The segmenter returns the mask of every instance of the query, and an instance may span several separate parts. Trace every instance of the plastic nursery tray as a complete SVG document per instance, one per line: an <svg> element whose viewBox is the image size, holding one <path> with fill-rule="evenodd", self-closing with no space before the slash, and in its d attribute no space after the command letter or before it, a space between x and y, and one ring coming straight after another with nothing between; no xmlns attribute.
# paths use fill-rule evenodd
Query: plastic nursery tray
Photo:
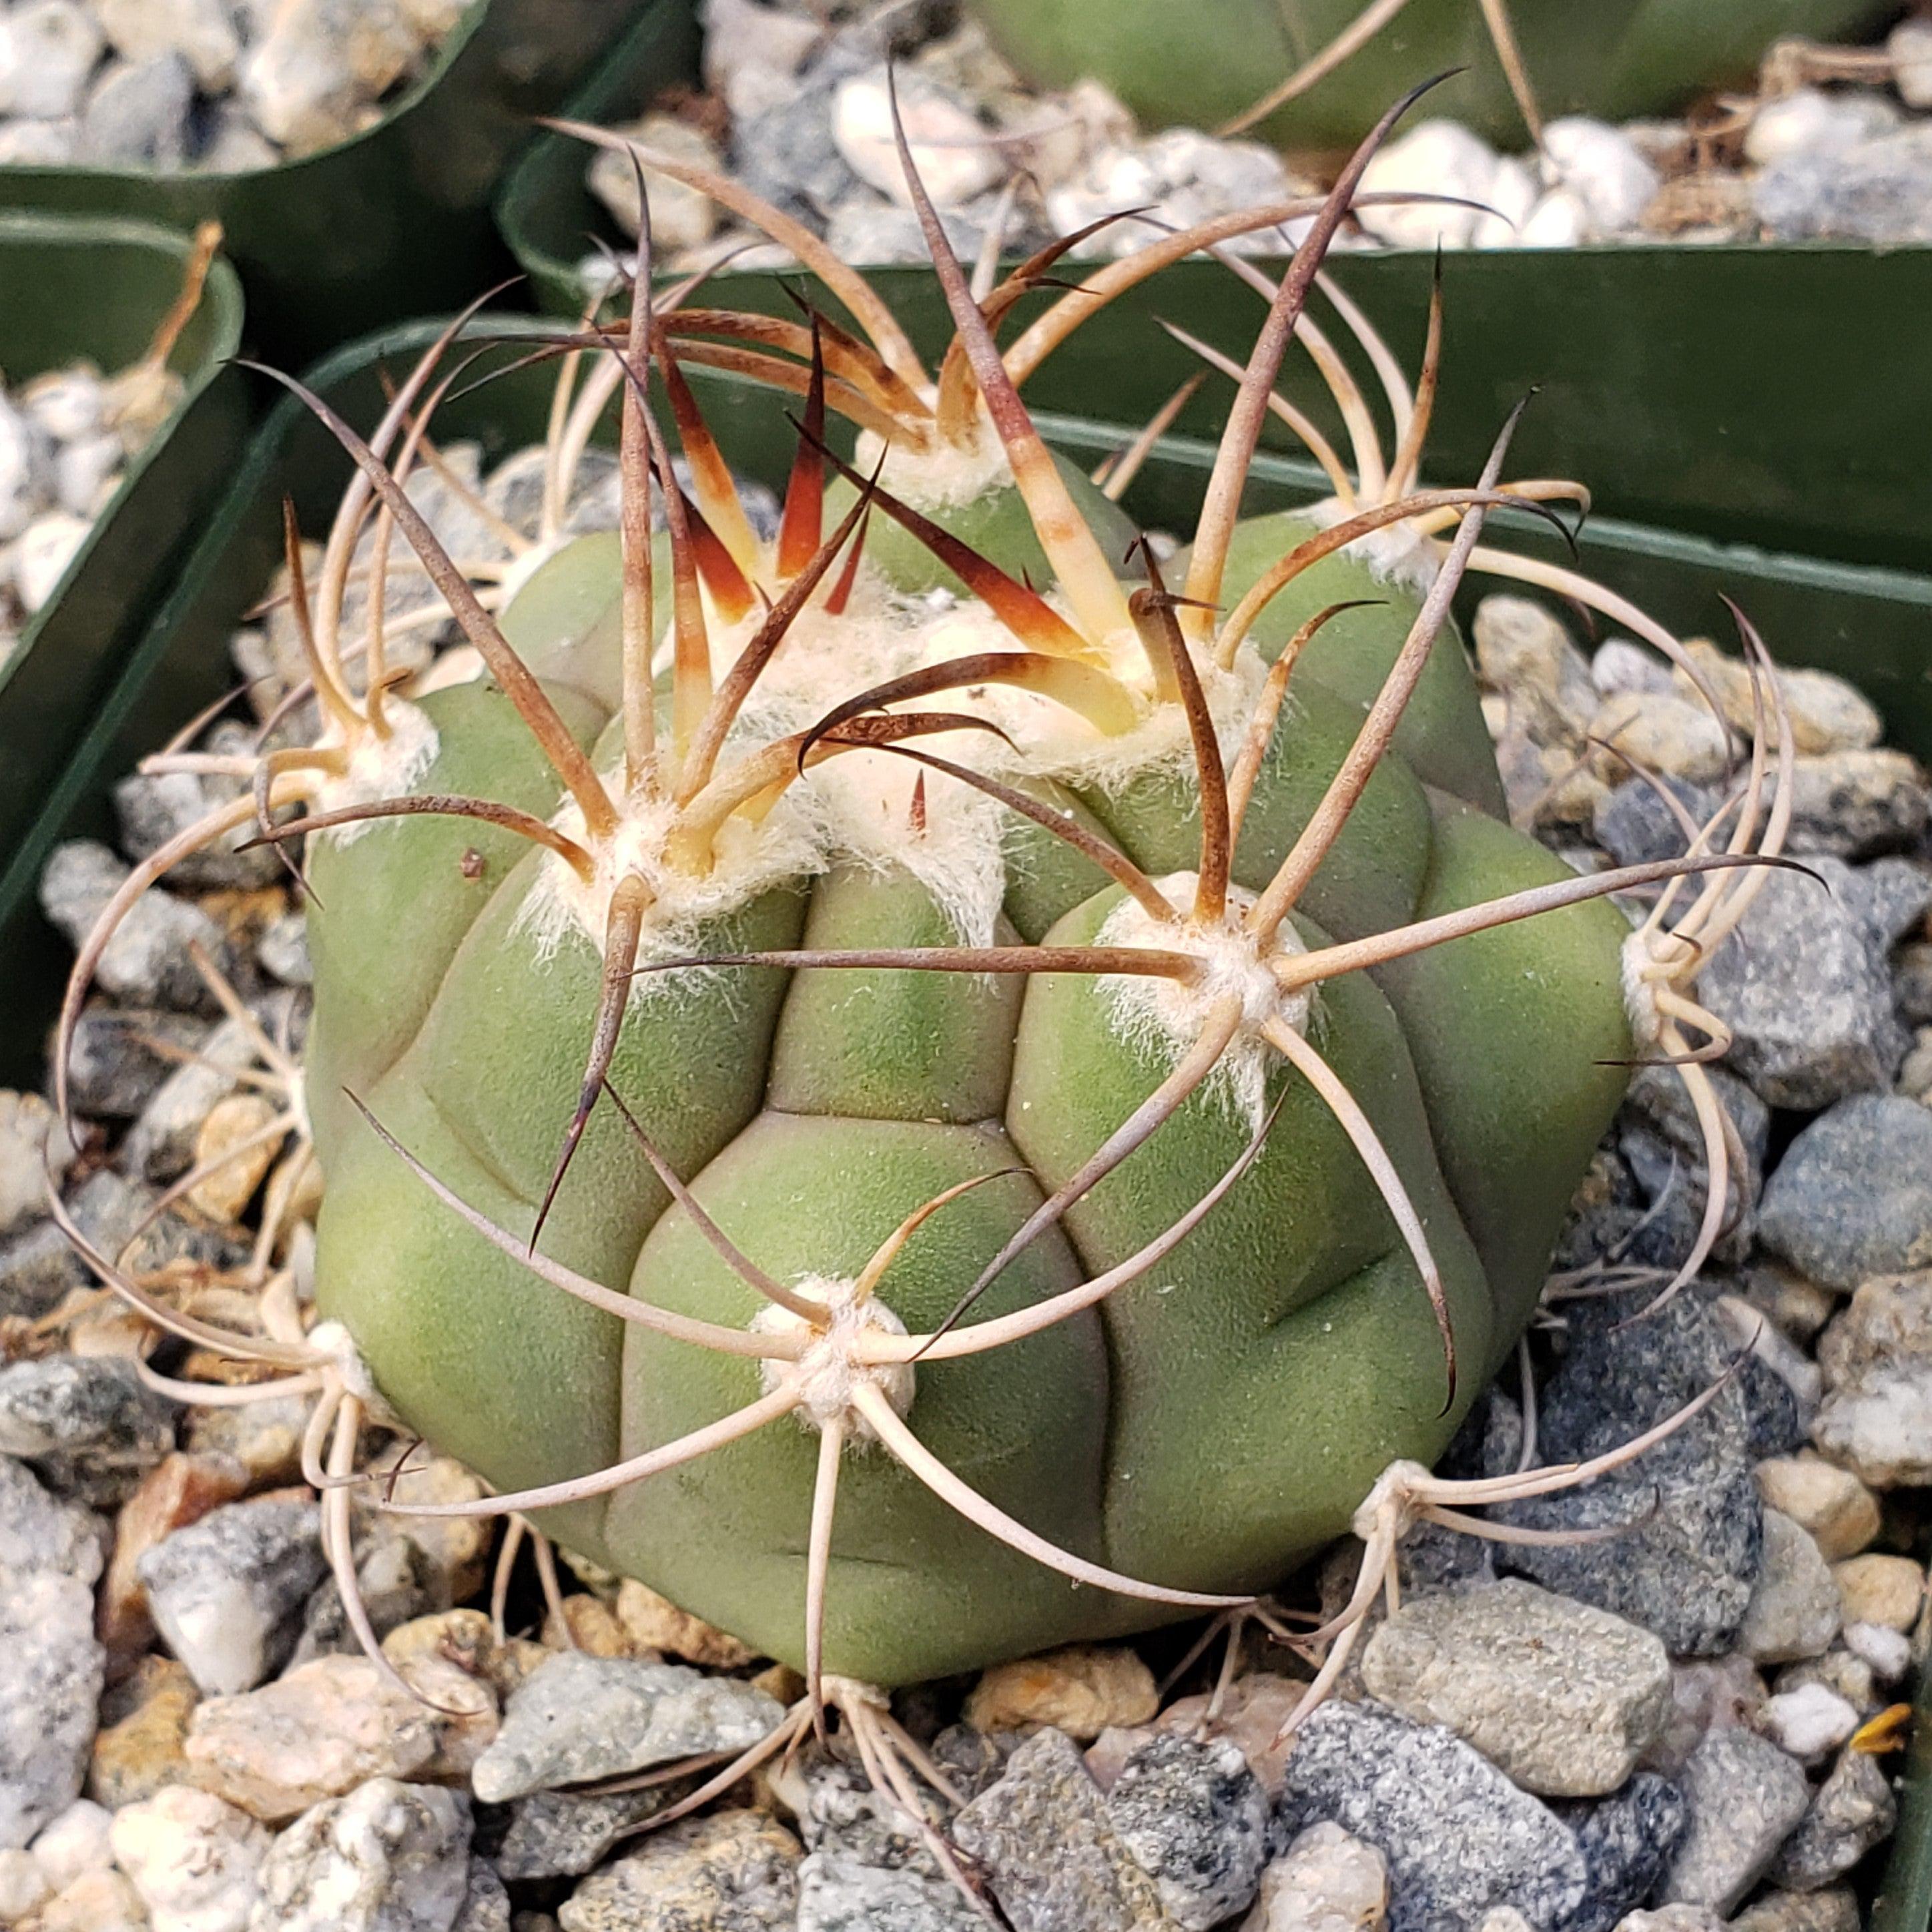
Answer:
<svg viewBox="0 0 1932 1932"><path fill-rule="evenodd" d="M188 230L211 217L223 223L226 251L241 271L249 296L251 340L261 353L293 367L393 318L453 307L487 284L502 260L488 210L502 164L528 136L530 116L553 110L632 17L635 0L476 0L423 76L364 134L295 161L228 175L44 166L0 167L0 205L132 217Z"/></svg>
<svg viewBox="0 0 1932 1932"><path fill-rule="evenodd" d="M170 360L187 386L175 412L133 462L64 576L0 670L0 862L19 846L196 530L202 517L218 496L247 440L248 387L240 372L220 366L236 348L243 324L243 299L232 268L218 256ZM182 236L128 221L0 213L0 368L10 386L85 358L110 374L139 359L180 292L191 244Z"/></svg>
<svg viewBox="0 0 1932 1932"><path fill-rule="evenodd" d="M242 614L266 586L281 555L280 498L292 495L304 530L320 532L349 472L347 459L295 398L286 398L266 420L232 486L33 827L0 878L0 1082L32 1084L41 1077L46 1034L68 962L68 948L40 916L34 887L48 852L61 838L111 833L112 783L233 682L227 643ZM1932 686L1924 677L1932 623L1932 580L1768 555L1600 520L1584 537L1582 566L1682 627L1716 625L1721 588L1751 609L1785 658L1862 673L1902 742L1932 757ZM1900 1825L1871 1920L1873 1932L1924 1932L1932 1913L1932 1691L1922 1690ZM742 472L781 486L789 464L791 434L772 398L732 378L695 368L689 374L728 460ZM543 435L551 376L532 366L454 398L438 417L440 437L481 441L486 464ZM421 322L350 345L310 373L310 383L352 421L367 428L382 408L381 375L404 370L437 332ZM1205 442L1169 438L1157 446L1129 496L1128 507L1149 526L1185 527L1212 455ZM1268 456L1257 463L1248 506L1255 511L1306 501L1323 490L1318 472L1300 463ZM1040 427L1056 445L1082 459L1120 447L1132 430L1076 417L1047 416ZM490 324L511 358L518 333L541 333L541 321ZM1533 526L1510 533L1534 543Z"/></svg>
<svg viewBox="0 0 1932 1932"><path fill-rule="evenodd" d="M1456 251L1444 255L1444 385L1430 444L1431 473L1447 481L1474 476L1503 413L1532 387L1540 393L1518 434L1514 472L1582 477L1605 513L1666 529L1842 561L1924 570L1932 559L1932 387L1923 376L1924 318L1932 311L1932 249L1819 244L1606 245L1563 250ZM1149 323L1163 316L1244 358L1258 316L1258 302L1212 262L1181 264L1102 312L1048 361L1028 392L1039 408L1103 413L1109 421L1144 420L1199 364ZM543 307L574 316L584 299L578 269L596 238L621 238L584 183L589 155L581 143L548 133L534 140L506 178L498 204L498 223ZM664 88L695 76L698 36L681 10L653 8L613 50L569 104L575 117L609 125L636 117ZM1386 250L1337 255L1335 272L1412 369L1424 340L1432 254ZM937 292L924 270L883 269L878 285L916 335L932 336L942 320ZM724 272L707 285L706 300L794 314L775 276ZM1227 394L1216 378L1183 422L1206 422ZM1294 357L1282 386L1305 403L1317 386Z"/></svg>

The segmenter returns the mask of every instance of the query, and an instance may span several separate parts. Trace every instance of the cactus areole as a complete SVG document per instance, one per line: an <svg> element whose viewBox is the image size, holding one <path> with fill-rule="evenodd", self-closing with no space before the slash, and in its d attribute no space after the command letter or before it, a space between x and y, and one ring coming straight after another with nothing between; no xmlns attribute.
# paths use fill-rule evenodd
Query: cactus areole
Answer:
<svg viewBox="0 0 1932 1932"><path fill-rule="evenodd" d="M1530 1318L1565 1208L1640 1053L1683 1060L1711 1030L1687 988L1754 881L1761 759L1716 854L1581 879L1507 822L1471 672L1447 612L1465 570L1514 567L1478 543L1487 510L1574 490L1500 482L1508 434L1469 488L1417 488L1436 339L1414 394L1388 374L1396 457L1358 438L1334 502L1302 518L1240 520L1240 492L1275 379L1370 148L1364 147L1270 300L1186 551L1158 566L1109 499L1048 456L1014 385L1086 311L1202 241L1168 239L1062 297L1001 357L994 329L1047 260L976 298L920 196L958 338L932 374L866 285L772 210L752 207L860 325L649 305L568 339L559 423L620 399L622 529L532 552L493 612L439 548L397 481L418 460L446 338L402 388L368 444L329 418L357 460L304 622L322 727L311 746L274 754L214 830L278 813L278 838L306 833L316 1000L305 1091L326 1186L316 1234L317 1328L252 1351L324 1396L339 1475L372 1408L472 1466L498 1493L464 1510L510 1511L820 1682L890 1686L1247 1600L1385 1498L1391 1526L1422 1492L1379 1478L1433 1460ZM681 371L708 364L752 375L797 399L798 451L776 536L753 531ZM372 518L376 542L414 545L470 640L413 685L385 674L380 626L344 639L348 560ZM1639 932L1604 895L1663 888ZM824 440L836 415L862 432L849 466Z"/></svg>

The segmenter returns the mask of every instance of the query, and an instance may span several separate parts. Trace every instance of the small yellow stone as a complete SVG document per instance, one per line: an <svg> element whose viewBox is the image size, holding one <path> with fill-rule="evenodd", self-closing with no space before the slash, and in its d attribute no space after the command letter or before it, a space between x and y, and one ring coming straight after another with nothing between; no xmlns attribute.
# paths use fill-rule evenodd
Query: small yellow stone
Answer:
<svg viewBox="0 0 1932 1932"><path fill-rule="evenodd" d="M199 1169L219 1161L221 1164L188 1192L188 1200L199 1212L224 1224L237 1220L260 1186L278 1151L278 1142L263 1134L280 1111L266 1096L244 1091L231 1094L218 1102L202 1122L196 1143L194 1164Z"/></svg>
<svg viewBox="0 0 1932 1932"><path fill-rule="evenodd" d="M1903 1556L1873 1553L1859 1556L1834 1565L1833 1574L1840 1587L1845 1622L1875 1624L1903 1633L1910 1631L1918 1618L1926 1595L1926 1573L1919 1564Z"/></svg>
<svg viewBox="0 0 1932 1932"><path fill-rule="evenodd" d="M1856 1474L1809 1451L1796 1455L1766 1459L1756 1466L1757 1486L1763 1502L1792 1519L1810 1533L1828 1562L1852 1557L1868 1546L1878 1533L1881 1518L1876 1496Z"/></svg>
<svg viewBox="0 0 1932 1932"><path fill-rule="evenodd" d="M1052 1725L1082 1742L1090 1742L1109 1726L1130 1727L1150 1722L1159 1708L1156 1689L1151 1672L1137 1653L1121 1647L1076 1646L994 1667L984 1672L967 1703L967 1720L981 1730L1014 1730L1031 1725Z"/></svg>
<svg viewBox="0 0 1932 1932"><path fill-rule="evenodd" d="M165 1786L185 1781L188 1769L184 1745L190 1719L200 1696L186 1666L171 1659L145 1659L138 1673L142 1682L139 1700L127 1716L97 1733L91 1754L87 1789L88 1796L111 1810L145 1800Z"/></svg>
<svg viewBox="0 0 1932 1932"><path fill-rule="evenodd" d="M740 1669L753 1660L757 1654L734 1637L688 1614L636 1580L626 1578L620 1583L614 1606L616 1616L637 1647L656 1650L702 1666L727 1670Z"/></svg>

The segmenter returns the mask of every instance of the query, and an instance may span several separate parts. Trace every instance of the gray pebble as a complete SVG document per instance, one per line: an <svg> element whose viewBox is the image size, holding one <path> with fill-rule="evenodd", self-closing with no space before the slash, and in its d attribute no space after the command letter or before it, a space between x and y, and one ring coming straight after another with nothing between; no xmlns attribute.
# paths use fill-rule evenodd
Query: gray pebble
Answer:
<svg viewBox="0 0 1932 1932"><path fill-rule="evenodd" d="M163 890L150 890L132 906L103 951L95 977L102 988L125 1004L193 1012L211 1010L214 1004L189 952L197 942L218 965L224 965L226 949L221 930L200 908ZM130 869L104 845L83 839L57 847L42 875L39 897L47 916L78 950Z"/></svg>
<svg viewBox="0 0 1932 1932"><path fill-rule="evenodd" d="M314 1504L256 1498L227 1504L165 1538L140 1558L137 1568L157 1626L170 1650L188 1669L203 1694L211 1696L242 1693L261 1684L285 1662L296 1640L304 1604L326 1569L318 1539L320 1512Z"/></svg>
<svg viewBox="0 0 1932 1932"><path fill-rule="evenodd" d="M1261 1785L1238 1748L1226 1739L1204 1742L1182 1736L1155 1738L1130 1754L1106 1797L1106 1809L1117 1833L1138 1863L1153 1876L1166 1911L1186 1932L1203 1932L1252 1903L1269 1851L1270 1808Z"/></svg>
<svg viewBox="0 0 1932 1932"><path fill-rule="evenodd" d="M1803 1820L1779 1853L1769 1874L1774 1882L1797 1892L1820 1891L1848 1874L1868 1852L1893 1832L1898 1810L1882 1760L1865 1753L1846 1749L1816 1793Z"/></svg>
<svg viewBox="0 0 1932 1932"><path fill-rule="evenodd" d="M305 914L292 910L278 917L266 928L256 944L256 958L264 970L280 982L290 986L305 987L313 986L313 968L308 947Z"/></svg>
<svg viewBox="0 0 1932 1932"><path fill-rule="evenodd" d="M762 1814L738 1810L687 1819L646 1840L640 1848L590 1876L558 1911L562 1932L793 1932L797 1907L799 1846L789 1833Z"/></svg>
<svg viewBox="0 0 1932 1932"><path fill-rule="evenodd" d="M378 1777L305 1811L278 1837L260 1869L261 1891L249 1921L249 1932L342 1932L344 1928L367 1928L367 1932L449 1932L470 1898L471 1824L466 1800L450 1790Z"/></svg>
<svg viewBox="0 0 1932 1932"><path fill-rule="evenodd" d="M1742 1727L1710 1731L1685 1765L1682 1784L1690 1807L1690 1826L1662 1882L1661 1900L1706 1905L1723 1915L1731 1912L1766 1872L1810 1806L1810 1790L1801 1766L1773 1744Z"/></svg>
<svg viewBox="0 0 1932 1932"><path fill-rule="evenodd" d="M932 1878L916 1870L868 1865L828 1851L809 1854L798 1868L797 1932L984 1932L986 1918L950 1880Z"/></svg>
<svg viewBox="0 0 1932 1932"><path fill-rule="evenodd" d="M133 773L117 782L112 792L122 850L131 860L141 860L244 790L238 781L188 772ZM274 850L262 846L244 852L235 849L256 836L252 820L181 861L168 874L171 888L191 891L257 888L274 883L283 873ZM211 744L211 750L229 749L225 741Z"/></svg>
<svg viewBox="0 0 1932 1932"><path fill-rule="evenodd" d="M75 1028L68 1072L75 1111L86 1118L125 1120L136 1117L170 1074L200 1051L211 1029L206 1020L157 1010L123 1009L95 1001L83 1010Z"/></svg>
<svg viewBox="0 0 1932 1932"><path fill-rule="evenodd" d="M1794 1140L1766 1186L1762 1206L1761 1235L1766 1246L1822 1286L1847 1291L1869 1277L1932 1264L1932 1110L1918 1102L1889 1095L1861 1095L1842 1101L1807 1126Z"/></svg>
<svg viewBox="0 0 1932 1932"><path fill-rule="evenodd" d="M1761 1556L1760 1508L1752 1469L1759 1456L1752 1401L1742 1375L1728 1382L1706 1408L1635 1462L1582 1486L1497 1510L1503 1520L1540 1530L1629 1526L1610 1540L1564 1546L1498 1546L1498 1568L1532 1577L1549 1589L1615 1613L1658 1635L1673 1655L1714 1655L1728 1648L1745 1612ZM1645 1318L1624 1324L1634 1307L1622 1301L1567 1303L1572 1347L1542 1394L1541 1457L1550 1462L1587 1460L1617 1448L1671 1415L1724 1376L1734 1354L1719 1323L1697 1294L1686 1292ZM1765 1378L1791 1399L1768 1370Z"/></svg>
<svg viewBox="0 0 1932 1932"><path fill-rule="evenodd" d="M1913 1025L1932 1024L1932 942L1916 941L1900 946L1892 957L1892 968L1894 994L1902 1019Z"/></svg>
<svg viewBox="0 0 1932 1932"><path fill-rule="evenodd" d="M146 1180L164 1183L178 1178L192 1166L200 1130L217 1104L236 1089L240 1074L254 1064L256 1052L250 1029L237 1017L220 1021L206 1036L194 1058L176 1067L157 1090L135 1122L120 1152L124 1170Z"/></svg>
<svg viewBox="0 0 1932 1932"><path fill-rule="evenodd" d="M23 1464L0 1456L0 1848L20 1848L80 1795L95 1730L105 1654L94 1634L92 1586L103 1568L105 1528L89 1511L55 1500Z"/></svg>
<svg viewBox="0 0 1932 1932"><path fill-rule="evenodd" d="M185 158L194 76L186 61L178 53L164 53L138 62L112 62L90 90L81 118L80 156L90 163L108 167L166 170L180 167Z"/></svg>
<svg viewBox="0 0 1932 1932"><path fill-rule="evenodd" d="M497 1868L505 1878L513 1882L564 1876L578 1876L595 1868L626 1830L666 1808L688 1788L683 1783L673 1783L634 1792L597 1796L556 1791L536 1791L514 1802L508 1825L496 1854Z"/></svg>
<svg viewBox="0 0 1932 1932"><path fill-rule="evenodd" d="M1585 1901L1590 1873L1574 1834L1540 1802L1520 1790L1484 1758L1443 1727L1420 1726L1373 1705L1330 1702L1308 1719L1288 1762L1279 1814L1280 1827L1291 1834L1325 1820L1377 1848L1388 1862L1390 1877L1389 1932L1476 1932L1490 1910L1505 1906L1519 1910L1538 1932L1555 1932Z"/></svg>
<svg viewBox="0 0 1932 1932"><path fill-rule="evenodd" d="M1738 1649L1760 1664L1786 1663L1820 1655L1828 1648L1841 1623L1840 1589L1828 1564L1809 1532L1783 1513L1768 1508L1763 1512L1763 1554L1761 1569L1737 1640Z"/></svg>
<svg viewBox="0 0 1932 1932"><path fill-rule="evenodd" d="M1796 854L1828 854L1849 860L1911 850L1923 836L1932 818L1932 800L1922 769L1906 753L1880 748L1839 751L1796 760L1792 818L1785 850Z"/></svg>
<svg viewBox="0 0 1932 1932"><path fill-rule="evenodd" d="M1556 1807L1573 1828L1587 1872L1584 1898L1560 1927L1559 1932L1606 1932L1634 1906L1649 1896L1689 1828L1689 1809L1683 1794L1670 1779L1642 1772L1619 1792L1595 1804Z"/></svg>
<svg viewBox="0 0 1932 1932"><path fill-rule="evenodd" d="M1821 1336L1818 1353L1827 1392L1813 1427L1814 1442L1831 1459L1850 1466L1866 1483L1879 1489L1932 1484L1932 1270L1906 1276L1877 1278L1864 1283Z"/></svg>
<svg viewBox="0 0 1932 1932"><path fill-rule="evenodd" d="M1512 1578L1411 1598L1375 1632L1361 1660L1364 1685L1376 1700L1419 1723L1442 1724L1472 1745L1524 1789L1546 1797L1600 1796L1622 1786L1661 1730L1671 1706L1669 1657L1658 1638L1622 1618Z"/></svg>
<svg viewBox="0 0 1932 1932"><path fill-rule="evenodd" d="M511 1901L501 1875L488 1860L472 1855L470 1861L467 1889L448 1932L512 1932L512 1914Z"/></svg>
<svg viewBox="0 0 1932 1932"><path fill-rule="evenodd" d="M132 1363L120 1357L64 1354L0 1367L0 1453L28 1460L56 1492L98 1504L118 1502L175 1445L175 1412L172 1405L142 1384Z"/></svg>
<svg viewBox="0 0 1932 1932"><path fill-rule="evenodd" d="M742 1750L758 1742L775 1727L784 1714L775 1700L739 1679L706 1675L689 1666L596 1657L572 1651L548 1658L511 1695L499 1735L479 1759L472 1775L476 1795L487 1802L502 1802L531 1792L644 1769L702 1753Z"/></svg>
<svg viewBox="0 0 1932 1932"><path fill-rule="evenodd" d="M1906 1034L1893 1012L1887 953L1924 902L1924 878L1906 861L1888 859L1860 869L1825 855L1807 862L1826 883L1794 872L1771 872L1734 935L1703 967L1699 998L1734 1030L1729 1062L1772 1107L1815 1110L1848 1094L1886 1089L1906 1049Z"/></svg>
<svg viewBox="0 0 1932 1932"><path fill-rule="evenodd" d="M1786 242L1832 238L1888 244L1932 242L1932 128L1920 124L1838 150L1810 148L1786 156L1762 170L1754 187L1754 200L1758 218L1774 239Z"/></svg>
<svg viewBox="0 0 1932 1932"><path fill-rule="evenodd" d="M1000 1906L1017 1932L1058 1932L1076 1925L1096 1932L1148 1932L1169 1924L1156 1882L1136 1862L1113 1827L1102 1796L1088 1773L1078 1748L1064 1733L1049 1727L1036 1732L1012 1754L1004 1774L958 1813L953 1821L953 1840L985 1870Z"/></svg>

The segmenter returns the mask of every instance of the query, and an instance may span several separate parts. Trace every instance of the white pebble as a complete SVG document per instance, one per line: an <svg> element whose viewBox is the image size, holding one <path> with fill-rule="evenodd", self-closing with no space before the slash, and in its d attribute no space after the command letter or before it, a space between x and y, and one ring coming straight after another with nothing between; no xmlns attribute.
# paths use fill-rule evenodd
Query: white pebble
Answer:
<svg viewBox="0 0 1932 1932"><path fill-rule="evenodd" d="M1490 202L1499 159L1481 139L1457 122L1438 119L1424 122L1382 150L1370 163L1360 182L1363 193L1396 192L1450 196L1482 202ZM1478 209L1420 202L1358 208L1360 224L1370 233L1390 245L1415 248L1467 246L1486 218Z"/></svg>
<svg viewBox="0 0 1932 1932"><path fill-rule="evenodd" d="M1660 177L1625 133L1607 124L1586 116L1567 116L1550 122L1545 129L1543 154L1559 183L1581 203L1589 234L1601 238L1633 229L1660 186Z"/></svg>
<svg viewBox="0 0 1932 1932"><path fill-rule="evenodd" d="M50 1889L38 1862L28 1851L16 1848L0 1849L0 1924L11 1925L28 1917L50 1894Z"/></svg>
<svg viewBox="0 0 1932 1932"><path fill-rule="evenodd" d="M98 1803L83 1798L77 1800L44 1826L30 1847L52 1890L62 1891L87 1872L108 1868L116 1862L108 1837L112 1814Z"/></svg>
<svg viewBox="0 0 1932 1932"><path fill-rule="evenodd" d="M22 606L29 615L37 613L51 596L93 527L90 520L56 510L35 520L19 538L10 552L13 580Z"/></svg>
<svg viewBox="0 0 1932 1932"><path fill-rule="evenodd" d="M90 518L98 514L118 484L124 454L118 434L106 430L65 444L56 452L53 464L56 495L61 507L74 515Z"/></svg>
<svg viewBox="0 0 1932 1932"><path fill-rule="evenodd" d="M1006 172L1003 155L987 139L987 131L964 106L939 93L902 90L899 104L904 130L920 178L935 207L957 207L998 183ZM839 152L860 178L904 207L912 206L910 192L895 142L891 102L884 77L866 74L844 82L837 91L833 106L832 136Z"/></svg>
<svg viewBox="0 0 1932 1932"><path fill-rule="evenodd" d="M1758 108L1744 140L1746 158L1762 167L1800 154L1828 154L1842 152L1863 141L1889 131L1898 118L1895 111L1876 95L1830 94L1814 88L1802 88Z"/></svg>
<svg viewBox="0 0 1932 1932"><path fill-rule="evenodd" d="M76 114L104 43L100 30L91 14L74 0L38 0L0 17L0 108L26 118L50 122Z"/></svg>
<svg viewBox="0 0 1932 1932"><path fill-rule="evenodd" d="M261 1890L259 1873L274 1840L268 1828L238 1808L208 1792L184 1785L170 1785L145 1802L128 1805L112 1816L113 1854L148 1908L154 1932L245 1932Z"/></svg>
<svg viewBox="0 0 1932 1932"><path fill-rule="evenodd" d="M1814 1762L1843 1744L1859 1726L1858 1712L1847 1700L1819 1682L1809 1682L1770 1697L1764 1708L1764 1725L1777 1742L1792 1756Z"/></svg>
<svg viewBox="0 0 1932 1932"><path fill-rule="evenodd" d="M1673 687L1670 669L1652 653L1627 638L1611 638L1600 646L1591 659L1590 672L1593 686L1601 695L1608 697L1624 692L1669 692Z"/></svg>
<svg viewBox="0 0 1932 1932"><path fill-rule="evenodd" d="M1562 248L1575 245L1588 238L1591 226L1588 212L1581 200L1568 188L1558 187L1542 195L1514 237L1515 244L1525 248Z"/></svg>
<svg viewBox="0 0 1932 1932"><path fill-rule="evenodd" d="M1895 28L1887 41L1887 51L1894 64L1894 83L1900 98L1908 107L1922 110L1932 107L1932 20L1912 16Z"/></svg>
<svg viewBox="0 0 1932 1932"><path fill-rule="evenodd" d="M1876 1677L1888 1683L1896 1682L1905 1675L1911 1660L1911 1640L1907 1634L1870 1622L1847 1624L1841 1634L1843 1642L1850 1652L1870 1666Z"/></svg>
<svg viewBox="0 0 1932 1932"><path fill-rule="evenodd" d="M46 372L25 384L18 394L19 407L26 417L56 442L70 442L90 436L100 427L104 408L104 388L99 376L83 364Z"/></svg>

